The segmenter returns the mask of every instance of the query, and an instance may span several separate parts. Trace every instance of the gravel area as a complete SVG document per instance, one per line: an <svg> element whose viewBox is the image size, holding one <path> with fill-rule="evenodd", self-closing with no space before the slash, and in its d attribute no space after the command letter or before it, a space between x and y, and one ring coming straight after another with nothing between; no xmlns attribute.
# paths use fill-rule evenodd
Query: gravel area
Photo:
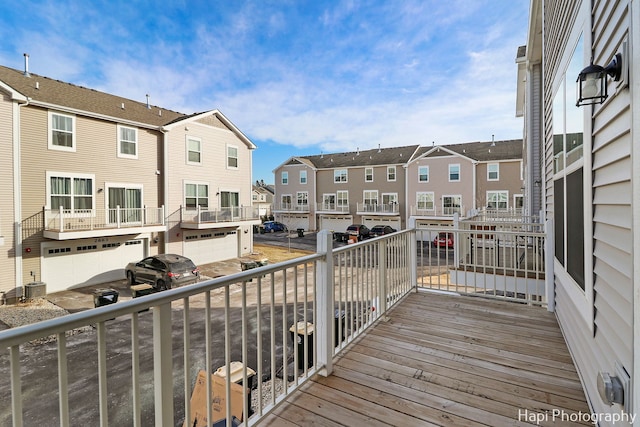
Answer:
<svg viewBox="0 0 640 427"><path fill-rule="evenodd" d="M69 314L66 310L42 298L38 298L24 302L21 302L14 305L6 305L0 306L0 321L12 328L48 320Z"/></svg>

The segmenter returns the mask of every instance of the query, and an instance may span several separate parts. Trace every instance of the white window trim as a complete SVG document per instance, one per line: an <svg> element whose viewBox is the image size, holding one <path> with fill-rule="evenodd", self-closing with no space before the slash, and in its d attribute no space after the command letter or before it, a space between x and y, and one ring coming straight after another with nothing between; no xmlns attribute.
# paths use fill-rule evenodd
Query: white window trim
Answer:
<svg viewBox="0 0 640 427"><path fill-rule="evenodd" d="M397 171L395 166L388 166L387 169L387 182L395 182L397 179ZM391 171L393 171L393 180L392 178L391 180L389 176Z"/></svg>
<svg viewBox="0 0 640 427"><path fill-rule="evenodd" d="M134 127L117 124L117 157L122 158L134 159L138 159L139 147L139 138L138 129ZM132 142L135 146L135 154L127 154L122 152L121 142L121 137L120 130L123 129L129 129L134 131L135 137L135 141Z"/></svg>
<svg viewBox="0 0 640 427"><path fill-rule="evenodd" d="M46 171L46 201L45 210L51 210L50 201L51 203L51 177L58 177L69 178L73 181L74 178L88 179L92 180L94 194L93 192L92 196L92 207L93 215L95 215L95 210L96 202L95 191L97 191L97 184L95 178L95 174L91 174L75 173L64 172ZM74 206L71 211L76 211ZM73 193L71 196L73 197Z"/></svg>
<svg viewBox="0 0 640 427"><path fill-rule="evenodd" d="M48 111L48 148L52 150L64 151L71 152L76 152L77 141L76 124L76 116L71 114L67 114L56 111ZM55 115L72 118L72 147L66 147L53 144L52 133L53 129L52 126L52 116Z"/></svg>
<svg viewBox="0 0 640 427"><path fill-rule="evenodd" d="M346 206L350 205L349 204L349 195L348 190L338 190L340 191L336 191L336 206L345 206L340 204L339 205L339 200L341 200L339 196L342 194L345 194L346 196Z"/></svg>
<svg viewBox="0 0 640 427"><path fill-rule="evenodd" d="M378 190L363 190L363 196L362 201L363 199L363 204L366 204L366 200L367 200L365 196L366 193L375 193L375 201L377 205L379 203L380 195Z"/></svg>
<svg viewBox="0 0 640 427"><path fill-rule="evenodd" d="M289 176L288 171L282 171L281 174L281 185L288 185L289 183ZM286 182L284 182L285 180L286 177Z"/></svg>
<svg viewBox="0 0 640 427"><path fill-rule="evenodd" d="M338 183L340 184L344 183L348 183L348 169L335 169L334 172L334 183ZM335 180L340 176L337 176L338 173L344 171L344 175L345 179L344 181L340 180Z"/></svg>
<svg viewBox="0 0 640 427"><path fill-rule="evenodd" d="M280 199L280 201L281 207L285 205L284 198L287 197L289 198L290 202L287 204L292 205L293 205L294 201L292 194L281 194Z"/></svg>
<svg viewBox="0 0 640 427"><path fill-rule="evenodd" d="M462 212L463 208L463 202L462 195L458 194L445 194L447 195L442 195L441 200L442 200L441 205L443 214L444 213L445 207L445 199L448 198L459 198L460 202L460 204L459 208Z"/></svg>
<svg viewBox="0 0 640 427"><path fill-rule="evenodd" d="M429 182L430 174L430 170L428 165L421 165L423 166L418 166L418 183L427 183ZM421 176L420 169L422 168L426 168L426 173L427 179L424 181L421 180Z"/></svg>
<svg viewBox="0 0 640 427"><path fill-rule="evenodd" d="M448 181L451 182L460 182L461 180L461 169L460 164L449 164L448 167ZM453 179L452 181L451 176L451 171L452 167L456 167L457 165L458 171L458 178L457 180Z"/></svg>
<svg viewBox="0 0 640 427"><path fill-rule="evenodd" d="M307 191L297 191L296 194L296 205L299 206L304 206L304 204L300 204L299 201L299 196L302 195L306 195L306 204L308 207L309 201L309 192Z"/></svg>
<svg viewBox="0 0 640 427"><path fill-rule="evenodd" d="M499 181L500 177L500 163L488 163L487 166L487 181ZM490 175L490 167L492 166L496 166L497 168L496 172L497 176L496 178L491 178Z"/></svg>
<svg viewBox="0 0 640 427"><path fill-rule="evenodd" d="M394 203L398 203L398 193L396 192L389 192L387 193L382 193L380 194L380 198L381 202L383 201L385 196L393 196L393 201Z"/></svg>
<svg viewBox="0 0 640 427"><path fill-rule="evenodd" d="M201 166L202 164L203 153L202 150L202 138L186 135L185 138L185 156L186 164L191 165ZM189 158L189 152L191 151L189 148L189 140L198 141L200 145L199 149L200 158L199 162L190 161Z"/></svg>
<svg viewBox="0 0 640 427"><path fill-rule="evenodd" d="M229 169L235 170L239 169L239 153L240 151L238 146L230 144L227 144L225 149L226 151L225 162L226 160L226 168ZM229 159L234 157L229 155L229 148L235 148L236 152L236 157L235 157L237 165L238 166L229 166Z"/></svg>
<svg viewBox="0 0 640 427"><path fill-rule="evenodd" d="M524 195L522 194L513 194L513 207L514 209L518 209L518 205L516 201L519 197L520 198L522 199L522 208L524 208Z"/></svg>
<svg viewBox="0 0 640 427"><path fill-rule="evenodd" d="M183 188L182 203L185 209L187 209L186 202L186 185L191 184L199 186L204 185L208 186L208 195L207 197L208 201L208 205L207 209L210 210L212 209L212 205L211 200L212 200L211 191L212 188L209 182L201 181L183 180ZM196 193L196 199L198 199L198 195ZM197 210L197 205L196 208Z"/></svg>
<svg viewBox="0 0 640 427"><path fill-rule="evenodd" d="M374 168L372 167L366 167L364 171L365 178L365 182L374 182ZM367 179L367 170L370 170L371 172L371 179Z"/></svg>
<svg viewBox="0 0 640 427"><path fill-rule="evenodd" d="M301 170L300 172L299 179L299 183L302 185L304 185L308 183L308 175L306 170ZM303 178L304 176L304 180L303 182Z"/></svg>
<svg viewBox="0 0 640 427"><path fill-rule="evenodd" d="M435 193L433 192L416 192L416 208L420 210L435 210ZM420 208L419 205L419 200L421 195L431 195L431 199L432 207L430 208Z"/></svg>
<svg viewBox="0 0 640 427"><path fill-rule="evenodd" d="M508 209L509 207L509 194L508 190L489 190L491 191L486 191L486 206L488 207L489 201L490 203L490 199L489 195L491 194L495 194L499 195L502 194L506 195L505 199L506 203L507 204L505 208L500 208L496 207L496 209Z"/></svg>

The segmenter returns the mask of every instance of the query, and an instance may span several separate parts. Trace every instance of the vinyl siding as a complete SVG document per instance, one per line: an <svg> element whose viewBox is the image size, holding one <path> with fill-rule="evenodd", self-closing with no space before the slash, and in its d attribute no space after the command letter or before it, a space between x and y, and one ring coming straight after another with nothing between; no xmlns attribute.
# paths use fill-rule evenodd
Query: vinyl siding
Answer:
<svg viewBox="0 0 640 427"><path fill-rule="evenodd" d="M593 273L586 271L587 276L592 274L594 315L592 331L567 290L575 285L556 272L556 313L581 376L590 403L595 412L620 411L619 406L610 407L597 395L596 380L598 372L614 372L615 362L620 363L633 377L633 263L632 259L633 245L631 186L632 166L630 148L630 98L628 89L623 89L616 94L615 83L610 81L612 95L602 106L584 107L586 112L593 111L591 151L592 159L591 164L585 163L585 175L592 177L593 218L585 218L585 229L593 231ZM546 133L545 164L547 198L546 202L547 218L553 217L553 183L551 178L553 157L551 111L553 92L551 87L567 38L571 23L575 22L577 3L545 1L545 129ZM593 49L594 63L606 64L616 51L620 50L622 41L628 32L628 1L612 2L596 0L592 9Z"/></svg>
<svg viewBox="0 0 640 427"><path fill-rule="evenodd" d="M2 153L0 157L0 198L2 202L0 206L0 236L4 240L0 248L0 275L3 279L0 283L0 292L9 293L14 288L16 271L15 266L14 213L14 193L13 189L14 181L13 158L13 103L8 95L0 91L0 149Z"/></svg>

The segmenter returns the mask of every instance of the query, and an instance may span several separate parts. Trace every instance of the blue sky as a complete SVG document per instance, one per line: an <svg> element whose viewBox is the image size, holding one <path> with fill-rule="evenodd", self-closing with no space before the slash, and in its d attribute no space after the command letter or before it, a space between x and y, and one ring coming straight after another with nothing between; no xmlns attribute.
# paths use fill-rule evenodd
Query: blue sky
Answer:
<svg viewBox="0 0 640 427"><path fill-rule="evenodd" d="M254 153L253 178L273 182L272 170L292 156L417 144L445 144L522 137L522 119L515 118L516 49L526 41L529 2L521 0L456 0L318 1L290 0L224 1L220 0L146 1L54 1L4 0L0 5L0 64L22 70L25 52L29 53L31 72L145 102L148 93L152 104L185 113L219 109L259 147Z"/></svg>

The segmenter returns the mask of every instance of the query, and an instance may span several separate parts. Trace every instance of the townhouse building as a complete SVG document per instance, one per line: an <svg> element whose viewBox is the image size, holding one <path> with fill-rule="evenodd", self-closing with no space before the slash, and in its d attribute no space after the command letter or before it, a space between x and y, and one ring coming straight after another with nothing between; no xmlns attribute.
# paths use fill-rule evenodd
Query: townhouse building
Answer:
<svg viewBox="0 0 640 427"><path fill-rule="evenodd" d="M252 202L253 206L258 212L261 218L270 216L271 214L274 198L275 189L273 185L265 184L263 180L255 182L252 187Z"/></svg>
<svg viewBox="0 0 640 427"><path fill-rule="evenodd" d="M20 296L24 284L44 281L48 292L124 278L124 268L128 262L159 253L177 253L193 257L197 264L238 256L252 250L251 224L259 221L251 209L251 156L255 145L218 110L186 115L140 102L78 86L31 73L0 66L0 140L3 150L0 191L3 201L0 213L0 271L5 274L0 290L9 298Z"/></svg>
<svg viewBox="0 0 640 427"><path fill-rule="evenodd" d="M404 169L420 146L414 145L405 147L382 148L360 151L310 156L292 157L275 169L276 191L274 205L274 213L277 220L286 224L289 229L302 228L309 230L325 229L343 231L352 223L360 223L371 227L379 224L401 229L406 227L405 174Z"/></svg>
<svg viewBox="0 0 640 427"><path fill-rule="evenodd" d="M637 81L640 68L640 8L636 1L624 0L615 2L576 0L562 2L531 0L526 46L519 48L517 57L518 77L517 112L524 117L524 138L527 156L526 177L535 181L529 185L535 193L526 203L533 208L539 200L545 218L554 232L554 253L546 273L553 277L549 298L578 371L592 412L601 415L614 414L635 417L640 409L640 226L640 158L638 154L640 126L640 87ZM598 425L619 425L610 418L600 418Z"/></svg>
<svg viewBox="0 0 640 427"><path fill-rule="evenodd" d="M502 210L521 210L523 205L524 180L522 158L522 140L504 140L502 141L477 142L427 147L421 147L407 167L407 201L410 206L410 221L418 226L443 226L453 225L453 217L466 218L470 213L479 209Z"/></svg>

